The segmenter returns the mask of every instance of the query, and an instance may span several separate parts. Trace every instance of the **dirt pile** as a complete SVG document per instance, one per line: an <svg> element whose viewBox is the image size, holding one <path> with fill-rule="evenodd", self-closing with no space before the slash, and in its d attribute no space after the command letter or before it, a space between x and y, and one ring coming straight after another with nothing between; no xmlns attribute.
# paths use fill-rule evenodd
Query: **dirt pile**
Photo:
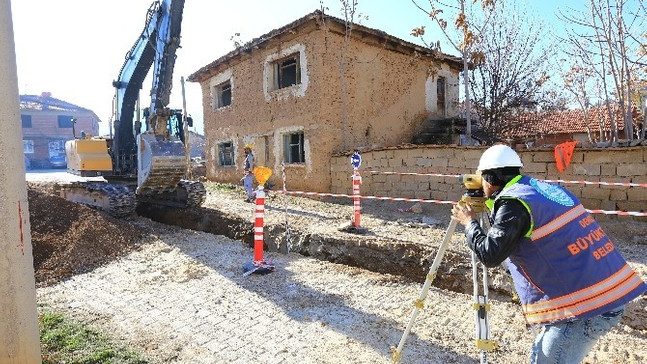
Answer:
<svg viewBox="0 0 647 364"><path fill-rule="evenodd" d="M73 203L54 195L50 194L46 186L29 183L28 188L28 196L35 275L37 286L53 284L71 276L89 271L137 248L144 233L143 229L126 220L114 218L88 207Z"/></svg>

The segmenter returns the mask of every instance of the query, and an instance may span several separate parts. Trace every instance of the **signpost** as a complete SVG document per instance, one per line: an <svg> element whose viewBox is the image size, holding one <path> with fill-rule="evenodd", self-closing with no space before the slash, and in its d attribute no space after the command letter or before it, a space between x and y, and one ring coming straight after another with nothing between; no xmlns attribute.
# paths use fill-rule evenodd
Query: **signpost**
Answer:
<svg viewBox="0 0 647 364"><path fill-rule="evenodd" d="M351 157L351 164L354 170L353 173L353 194L354 212L352 224L353 228L361 228L360 219L361 212L360 199L360 191L361 177L358 170L361 163L361 156L356 151Z"/></svg>

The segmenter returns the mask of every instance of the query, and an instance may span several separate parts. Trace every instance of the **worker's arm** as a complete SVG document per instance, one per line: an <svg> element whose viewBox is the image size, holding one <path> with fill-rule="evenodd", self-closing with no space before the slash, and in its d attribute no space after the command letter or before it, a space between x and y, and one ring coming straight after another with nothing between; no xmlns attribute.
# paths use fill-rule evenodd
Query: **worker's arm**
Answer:
<svg viewBox="0 0 647 364"><path fill-rule="evenodd" d="M522 203L513 199L502 199L497 201L496 215L493 224L486 234L480 225L476 220L472 220L465 225L465 232L467 239L468 246L473 250L478 258L485 266L490 267L496 266L505 260L517 247L519 243L530 227L530 216L528 211Z"/></svg>

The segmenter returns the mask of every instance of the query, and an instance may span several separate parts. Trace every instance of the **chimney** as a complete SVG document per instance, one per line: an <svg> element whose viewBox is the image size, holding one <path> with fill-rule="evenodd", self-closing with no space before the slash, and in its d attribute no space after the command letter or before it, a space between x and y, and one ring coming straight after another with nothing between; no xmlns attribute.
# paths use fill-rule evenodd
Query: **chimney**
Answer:
<svg viewBox="0 0 647 364"><path fill-rule="evenodd" d="M51 97L51 92L42 92L41 95L42 98L47 98Z"/></svg>

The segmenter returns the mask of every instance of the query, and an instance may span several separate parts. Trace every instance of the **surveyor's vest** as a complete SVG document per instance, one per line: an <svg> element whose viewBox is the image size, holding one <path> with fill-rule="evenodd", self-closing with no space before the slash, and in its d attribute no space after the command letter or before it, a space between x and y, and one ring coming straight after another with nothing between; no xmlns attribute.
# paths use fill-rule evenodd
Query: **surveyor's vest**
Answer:
<svg viewBox="0 0 647 364"><path fill-rule="evenodd" d="M647 290L647 286L629 266L600 226L573 195L562 187L532 178L518 176L502 190L496 199L517 199L525 205L531 216L531 227L517 249L507 260L528 324L542 324L590 317L607 312L632 300Z"/></svg>

